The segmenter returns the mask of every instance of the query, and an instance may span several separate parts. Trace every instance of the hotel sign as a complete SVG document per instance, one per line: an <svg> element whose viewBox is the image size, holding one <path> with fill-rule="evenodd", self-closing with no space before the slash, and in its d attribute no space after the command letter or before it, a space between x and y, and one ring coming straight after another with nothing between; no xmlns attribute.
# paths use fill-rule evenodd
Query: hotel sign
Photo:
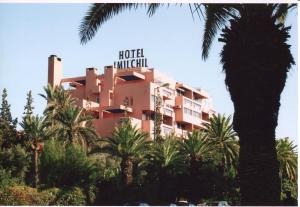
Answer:
<svg viewBox="0 0 300 207"><path fill-rule="evenodd" d="M133 49L129 50L119 51L119 60L114 62L114 67L120 69L125 68L144 67L148 67L147 62L147 58L144 57L143 48L139 49Z"/></svg>

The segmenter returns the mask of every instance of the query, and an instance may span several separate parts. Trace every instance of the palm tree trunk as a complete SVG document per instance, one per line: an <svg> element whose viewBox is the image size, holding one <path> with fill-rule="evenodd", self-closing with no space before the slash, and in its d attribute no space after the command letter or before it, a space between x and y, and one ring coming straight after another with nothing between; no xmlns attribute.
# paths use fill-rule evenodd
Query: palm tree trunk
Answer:
<svg viewBox="0 0 300 207"><path fill-rule="evenodd" d="M123 188L124 192L123 193L123 198L124 202L128 202L132 201L133 196L132 193L133 175L133 164L132 159L127 157L128 158L123 158L121 162L121 171Z"/></svg>
<svg viewBox="0 0 300 207"><path fill-rule="evenodd" d="M239 166L238 171L240 180L241 200L242 205L280 205L280 182L278 174L279 170L275 147L275 132L280 104L280 95L284 87L288 70L293 62L293 59L289 50L289 46L285 44L288 37L288 30L280 29L272 18L270 13L262 8L266 5L256 5L248 8L247 12L241 14L241 18L231 21L230 28L224 28L221 41L226 43L221 54L222 58L223 68L226 74L225 82L228 87L234 106L234 116L233 125L240 138L240 147Z"/></svg>
<svg viewBox="0 0 300 207"><path fill-rule="evenodd" d="M192 178L193 178L194 180L195 176L197 176L197 162L196 157L192 156L194 157L191 157L190 162L190 173Z"/></svg>
<svg viewBox="0 0 300 207"><path fill-rule="evenodd" d="M130 186L133 182L133 163L131 159L129 158L125 158L127 159L122 159L121 165L122 181L124 186Z"/></svg>
<svg viewBox="0 0 300 207"><path fill-rule="evenodd" d="M198 191L198 184L197 173L198 175L197 166L197 161L195 156L192 156L190 160L190 168L189 185L190 189L189 193L191 197L193 202L197 202L199 192Z"/></svg>
<svg viewBox="0 0 300 207"><path fill-rule="evenodd" d="M37 146L35 146L34 153L34 182L33 187L36 188L37 188L39 180L38 173L39 173L38 170L38 153Z"/></svg>

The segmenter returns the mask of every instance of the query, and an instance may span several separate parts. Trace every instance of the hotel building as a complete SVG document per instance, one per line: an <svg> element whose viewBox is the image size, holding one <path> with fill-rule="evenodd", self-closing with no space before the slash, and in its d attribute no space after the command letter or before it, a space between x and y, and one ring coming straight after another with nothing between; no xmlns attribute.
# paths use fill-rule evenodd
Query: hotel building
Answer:
<svg viewBox="0 0 300 207"><path fill-rule="evenodd" d="M207 122L213 112L211 101L207 93L202 89L195 89L183 83L178 82L161 73L156 69L145 67L127 68L119 69L112 66L105 66L103 74L99 74L97 68L87 68L85 76L69 78L63 78L62 71L62 59L52 54L48 59L48 83L53 86L57 86L68 83L70 88L71 95L77 100L77 105L86 108L94 117L94 125L98 134L103 137L110 136L122 117L124 117L124 111L126 110L131 119L133 124L144 131L148 132L153 139L155 104L155 98L159 93L162 100L161 111L163 122L161 128L163 136L173 132L178 136L185 136L190 130L203 128L203 124ZM129 103L126 107L124 104L124 99Z"/></svg>

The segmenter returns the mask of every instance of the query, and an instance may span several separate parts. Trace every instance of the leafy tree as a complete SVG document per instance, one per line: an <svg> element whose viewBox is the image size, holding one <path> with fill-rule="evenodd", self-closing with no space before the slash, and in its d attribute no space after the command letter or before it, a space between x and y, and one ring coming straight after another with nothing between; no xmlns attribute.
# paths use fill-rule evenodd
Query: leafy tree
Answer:
<svg viewBox="0 0 300 207"><path fill-rule="evenodd" d="M291 180L287 178L282 178L281 183L281 200L283 200L283 202L286 198L287 200L287 194L289 194L290 193L292 198L297 199L298 199L298 187L297 182Z"/></svg>
<svg viewBox="0 0 300 207"><path fill-rule="evenodd" d="M33 115L33 108L34 110L33 101L32 92L31 90L27 93L26 104L24 107L24 110L22 120L23 118L22 122L24 123L26 119ZM29 142L28 137L25 136L24 131L20 131L18 132L20 144L30 151L30 140Z"/></svg>
<svg viewBox="0 0 300 207"><path fill-rule="evenodd" d="M23 120L32 115L33 113L34 106L32 105L33 103L32 91L30 90L27 95L27 100L26 104L24 108L24 113L23 113L24 115Z"/></svg>
<svg viewBox="0 0 300 207"><path fill-rule="evenodd" d="M57 196L54 202L54 205L61 206L69 206L67 205L76 206L85 206L86 204L86 197L83 192L81 188L75 187L74 187L70 189L62 189L62 190L58 192Z"/></svg>
<svg viewBox="0 0 300 207"><path fill-rule="evenodd" d="M6 175L3 179L3 181L9 179L15 179L15 182L19 182L20 183L24 182L25 176L29 169L31 163L28 155L24 149L19 145L16 145L11 148L5 149L0 150L0 171L2 171L2 175L6 174Z"/></svg>
<svg viewBox="0 0 300 207"><path fill-rule="evenodd" d="M2 101L0 111L0 140L2 144L1 147L4 148L10 148L15 144L17 143L17 132L16 128L17 122L17 118L15 119L13 119L10 111L10 104L8 104L7 97L7 91L4 87L2 95Z"/></svg>
<svg viewBox="0 0 300 207"><path fill-rule="evenodd" d="M281 179L285 178L289 179L293 181L297 180L297 156L296 145L293 144L293 141L290 141L287 137L285 138L276 140L276 144L277 158L279 162L279 174Z"/></svg>
<svg viewBox="0 0 300 207"><path fill-rule="evenodd" d="M63 139L61 140L65 143L74 143L78 144L83 147L86 148L86 146L91 144L95 142L97 135L95 131L95 129L92 123L92 121L93 117L88 115L84 115L84 110L83 108L75 107L68 107L63 110L58 114L56 118L59 124L57 128L58 138L59 139Z"/></svg>
<svg viewBox="0 0 300 207"><path fill-rule="evenodd" d="M161 126L163 122L163 116L161 112L162 99L160 95L158 88L157 91L157 96L155 96L155 106L154 129L154 140L156 141L160 141L162 140L161 131Z"/></svg>
<svg viewBox="0 0 300 207"><path fill-rule="evenodd" d="M277 125L278 113L280 105L280 95L285 85L287 73L294 61L290 51L290 46L286 44L289 37L289 27L284 27L284 20L290 9L296 5L277 4L196 4L196 12L202 13L205 19L205 23L202 52L203 58L207 58L212 41L219 29L223 28L220 41L225 43L221 55L221 60L226 77L225 82L234 105L234 130L238 133L240 140L239 170L242 200L242 205L279 205L280 192L279 169L276 157L275 142L275 129ZM85 43L93 38L102 24L125 9L135 9L143 4L128 4L93 4L82 21L80 28L81 43ZM160 4L147 4L149 16L153 15Z"/></svg>
<svg viewBox="0 0 300 207"><path fill-rule="evenodd" d="M95 182L97 175L98 170L94 161L88 157L81 147L77 145L70 145L65 148L61 142L54 140L50 140L45 143L45 146L40 158L40 174L41 182L47 187L61 187L68 188L74 186L79 186L84 188L88 188L91 184Z"/></svg>
<svg viewBox="0 0 300 207"><path fill-rule="evenodd" d="M33 152L33 156L34 176L34 181L33 186L36 188L38 184L39 180L39 173L38 164L39 154L43 147L43 143L41 143L51 135L51 131L48 130L46 125L45 118L37 116L30 116L21 123L20 124L23 129L24 129L25 135L30 141L31 145L31 149Z"/></svg>
<svg viewBox="0 0 300 207"><path fill-rule="evenodd" d="M108 205L116 205L125 204L120 201L121 200L121 196L116 197L115 195L117 194L121 194L120 189L121 191L121 187L120 164L120 158L117 158L105 153L97 153L99 154L94 154L90 156L89 155L90 159L94 160L95 164L97 165L98 173L97 179L95 183L96 191L96 196L95 201L93 205L107 206Z"/></svg>

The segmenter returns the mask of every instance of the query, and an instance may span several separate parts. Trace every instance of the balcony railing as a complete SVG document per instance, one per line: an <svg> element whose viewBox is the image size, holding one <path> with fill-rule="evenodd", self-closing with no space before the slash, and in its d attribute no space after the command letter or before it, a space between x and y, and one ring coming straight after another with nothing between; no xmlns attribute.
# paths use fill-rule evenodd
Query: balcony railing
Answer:
<svg viewBox="0 0 300 207"><path fill-rule="evenodd" d="M173 128L169 126L163 125L162 126L162 130L164 135L168 135L173 132Z"/></svg>
<svg viewBox="0 0 300 207"><path fill-rule="evenodd" d="M190 99L186 97L183 97L183 105L191 109L197 110L199 113L201 110L201 106L200 102L199 102L195 100Z"/></svg>
<svg viewBox="0 0 300 207"><path fill-rule="evenodd" d="M173 112L172 110L165 108L163 108L163 114L168 116L172 116Z"/></svg>

